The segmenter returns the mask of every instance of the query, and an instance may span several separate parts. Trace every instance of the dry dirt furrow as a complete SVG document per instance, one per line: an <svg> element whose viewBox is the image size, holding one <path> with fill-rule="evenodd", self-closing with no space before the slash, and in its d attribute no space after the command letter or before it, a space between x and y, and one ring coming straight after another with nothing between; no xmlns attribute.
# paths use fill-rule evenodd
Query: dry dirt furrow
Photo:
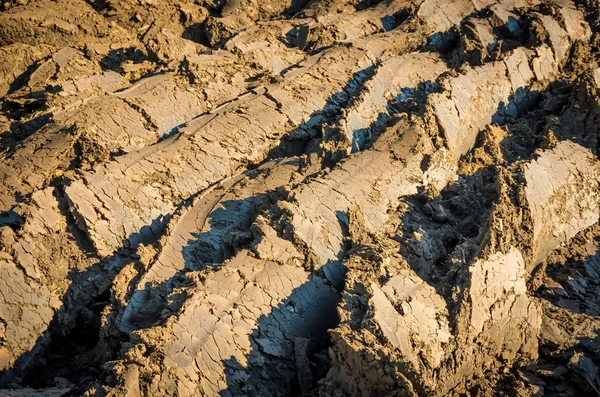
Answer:
<svg viewBox="0 0 600 397"><path fill-rule="evenodd" d="M95 162L104 159L111 153L126 152L156 141L157 137L163 137L185 122L243 93L252 84L247 81L262 73L247 65L260 65L262 70L275 75L302 60L307 54L297 49L289 48L281 42L294 24L281 22L266 33L263 28L242 32L227 44L226 48L230 53L221 50L211 54L193 54L185 57L185 69L193 84L172 74L164 73L139 81L129 89L114 95L126 101L120 104L113 98L96 98L123 86L118 76L102 74L80 77L71 73L59 75L54 71L57 66L44 64L36 68L29 77L28 85L32 91L43 89L35 82L46 84L51 80L61 91L44 99L45 106L52 110L51 117L60 127L52 125L35 134L43 136L22 143L14 156L23 160L15 162L7 161L5 173L14 175L15 169L28 168L19 173L22 181L7 181L5 195L16 194L27 195L41 187L37 184L29 186L28 178L31 173L43 183L48 182L54 171L63 171L73 161ZM56 152L56 163L39 168L34 165L41 160L34 153L43 153L47 150L34 142L47 141L44 146ZM55 132L71 127L74 121L81 117L108 122L106 126L78 122L76 133ZM78 153L72 148L81 144L83 153ZM58 63L59 67L73 60L66 59ZM169 93L170 99L163 98L159 93ZM83 109L72 110L91 100ZM324 21L323 26L331 25L330 21ZM370 34L359 29L360 34ZM90 112L99 113L89 117ZM29 167L22 164L30 161Z"/></svg>
<svg viewBox="0 0 600 397"><path fill-rule="evenodd" d="M172 212L177 203L217 181L230 176L244 164L260 162L287 132L295 136L311 136L313 128L322 120L327 112L335 112L368 77L375 61L390 52L405 50L410 45L404 40L415 35L397 29L381 37L377 35L357 41L352 47L335 47L306 61L285 75L282 82L249 93L237 103L228 104L220 111L202 117L190 123L177 134L159 143L97 167L67 188L66 192L73 205L74 215L102 255L109 255L124 244L134 244L162 230L162 218ZM472 5L461 12L463 17L474 9ZM163 169L170 169L166 175Z"/></svg>
<svg viewBox="0 0 600 397"><path fill-rule="evenodd" d="M281 0L262 2L255 0L7 0L0 5L0 396L50 395L99 397L184 396L493 396L592 395L600 390L600 294L599 290L600 182L599 2L595 0Z"/></svg>
<svg viewBox="0 0 600 397"><path fill-rule="evenodd" d="M176 227L180 226L188 234L193 233L200 237L196 239L181 240L178 229L168 233L182 243L177 244L179 250L185 249L190 251L194 245L203 244L203 238L211 239L213 248L202 245L202 251L207 259L199 261L204 263L217 262L222 262L222 255L213 258L216 260L208 260L210 252L219 247L224 239L224 234L214 230L214 227L197 227L205 223L205 217L200 219L201 223L190 223L186 220L198 211L206 212L206 218L212 211L226 219L220 222L215 223L227 226L223 231L234 229L240 212L235 210L236 206L241 205L244 210L256 199L256 192L251 190L236 191L235 188L233 193L227 193L219 201L224 202L231 202L222 215L218 214L219 210L211 200L202 198L198 203L192 205L191 210L177 220ZM139 286L142 290L147 282L159 283L169 279L177 271L185 269L185 263L189 263L191 259L185 260L179 252L176 257L171 251L173 244L167 243L168 252L161 253L161 258L168 258L167 262L159 258L149 271L148 275L143 278ZM267 190L288 185L291 179L291 172L299 165L287 160L284 164L291 170L286 173L280 170L281 166L271 170L267 177L268 183L263 187ZM412 60L421 69L424 65L432 66L437 62L438 69L431 67L431 75L435 76L445 69L443 62L434 56L427 54L411 54L400 58L392 63L397 66L401 61ZM407 67L408 74L413 71L414 64L409 63ZM223 193L208 191L208 197ZM375 97L374 100L380 100L384 98ZM196 261L202 258L192 258ZM249 193L243 195L244 191ZM381 75L378 70L377 75Z"/></svg>
<svg viewBox="0 0 600 397"><path fill-rule="evenodd" d="M43 341L48 339L48 327L56 311L62 307L61 297L69 285L68 274L76 267L84 268L89 263L73 239L66 233L67 229L66 221L53 194L53 187L36 192L33 196L31 205L16 208L17 214L26 220L17 233L7 226L1 227L2 263L3 272L2 283L1 315L4 326L1 337L2 342L0 367L4 370L10 368L20 357L20 366L26 367L33 356L43 349Z"/></svg>
<svg viewBox="0 0 600 397"><path fill-rule="evenodd" d="M310 263L313 270L322 268L327 280L338 288L343 288L343 271L340 266L344 253L345 228L349 227L354 203L360 203L366 229L385 230L388 210L399 206L401 197L418 194L420 187L431 185L438 191L455 177L462 145L448 145L451 149L440 155L429 136L423 132L432 128L424 128L425 122L408 127L406 122L400 122L379 138L371 149L354 155L327 174L310 181L296 190L290 203L279 204L287 214L279 222L291 233L294 244L276 237L275 232L263 225L263 235L253 244L256 258L243 251L224 264L224 269L200 278L197 290L187 290L190 295L174 317L167 317L165 324L140 331L142 346L131 350L125 362L140 359L137 352L141 349L162 350L167 357L160 365L170 375L148 383L139 379L148 377L145 372L128 386L145 390L165 390L175 386L183 394L214 394L225 389L230 393L250 381L249 391L258 386L250 380L255 372L260 371L265 358L255 358L274 356L299 372L295 357L289 349L298 333L298 326L277 320L279 324L270 334L282 333L283 337L270 339L265 347L263 340L269 332L262 324L264 309L251 310L259 315L253 319L242 312L233 321L233 329L242 329L250 322L255 324L240 335L233 346L226 342L231 331L217 326L211 337L205 336L196 344L185 342L192 335L197 335L194 323L187 319L197 298L204 302L205 283L221 274L226 274L239 263L249 262L254 270L271 261L275 252L281 263L286 264L300 259L300 263ZM536 79L529 66L539 56L533 51L518 49L504 60L469 70L464 74L478 83L507 88L486 92L470 101L473 107L487 101L497 104L506 99L519 88L525 88ZM430 323L424 323L422 331L434 339L449 339L451 335L448 327L436 333ZM313 316L326 308L332 309L337 301L333 298L320 309L305 307L301 313ZM515 280L518 291L515 301L523 302L525 280ZM489 110L477 116L490 123L497 110L488 105ZM292 283L292 287L302 292L311 285L302 278ZM121 374L140 371L136 364L131 363L117 370ZM430 346L438 366L443 357L442 349ZM464 105L460 120L472 118L473 111ZM295 302L293 295L285 299L275 300L277 307ZM277 393L284 393L293 378L293 370ZM514 273L516 277L524 272L525 262L521 259ZM509 259L498 256L497 261L513 260L521 254L515 251ZM434 311L430 316L434 325L441 314ZM448 79L460 82L469 81L461 75ZM230 293L226 292L219 298L231 303ZM422 168L423 159L429 154L427 170ZM449 85L459 96L460 84ZM473 123L471 135L478 134L477 123ZM431 117L435 117L436 107L430 103ZM463 140L474 143L474 138L464 135ZM514 76L524 74L524 68L529 72L520 80ZM266 318L278 319L276 311ZM311 224L311 220L319 220L317 228ZM253 283L257 288L262 288L263 283ZM444 300L440 297L436 303L443 305ZM499 292L490 292L492 300ZM294 245L301 247L300 252L293 249ZM429 342L425 341L417 346L427 346ZM389 319L389 315L382 313L382 318ZM179 289L175 288L173 294L180 294ZM181 344L187 347L181 353ZM481 264L484 269L491 264ZM207 383L197 383L205 378ZM546 80L552 76L540 76ZM157 347L155 339L161 339Z"/></svg>
<svg viewBox="0 0 600 397"><path fill-rule="evenodd" d="M380 230L388 220L387 210L396 206L400 197L416 194L427 185L439 190L456 177L459 157L472 147L479 131L496 118L500 119L505 116L498 104L509 100L518 91L525 88L536 80L535 74L529 67L529 62L535 65L538 60L550 51L547 47L541 47L535 52L518 49L505 60L469 70L464 74L442 82L450 88L444 93L433 93L428 100L432 114L446 138L447 150L438 146L427 134L419 133L420 129L430 131L436 128L428 125L413 127L406 131L399 131L400 139L377 141L374 146L375 151L367 151L350 158L323 178L300 189L295 195L295 202L287 208L291 215L290 223L299 239L316 254L318 267L326 265L325 271L330 281L340 286L342 278L339 261L345 252L343 225L348 223L343 214L355 203L363 203L366 220L374 230ZM542 82L550 76L537 74ZM521 103L517 100L512 103L515 108ZM487 88L479 91L477 86Z"/></svg>
<svg viewBox="0 0 600 397"><path fill-rule="evenodd" d="M445 69L442 61L431 54L412 54L395 58L389 62L385 62L383 68L378 69L374 78L375 84L369 83L369 89L361 96L366 104L362 109L362 116L367 118L369 114L375 114L385 106L381 103L385 100L385 92L381 93L381 87L386 87L387 92L400 91L402 81L408 86L412 72L422 81L435 80ZM126 318L131 317L129 311L136 312L142 308L150 292L143 290L150 285L163 282L171 278L176 270L183 270L190 261L185 259L185 254L181 257L181 252L184 252L185 239L181 238L179 229L185 230L186 235L190 234L194 226L186 220L188 216L192 216L199 209L212 205L208 202L200 201L190 212L179 220L173 235L174 241L173 245L168 242L160 257L152 267L147 275L142 278L132 302L127 309ZM394 80L390 81L390 71L393 67L408 62L404 69L400 69L400 83ZM216 237L218 242L223 240L217 231L205 234L197 233L211 239ZM223 216L230 217L232 221L224 221L225 226L236 219L236 211L226 212ZM143 309L144 322L153 322L151 313ZM132 326L131 321L127 318L123 326L129 330ZM420 77L415 70L430 70ZM185 247L190 253L191 247ZM209 250L215 249L202 246ZM375 156L381 154L376 151ZM202 242L193 242L194 245ZM380 146L385 147L386 142ZM432 66L438 64L437 68ZM211 190L209 197L213 194Z"/></svg>
<svg viewBox="0 0 600 397"><path fill-rule="evenodd" d="M275 163L267 163L259 168L256 173L248 172L225 181L217 186L208 190L195 199L192 204L170 222L173 226L167 227L166 237L162 238L160 253L139 282L121 318L121 329L128 332L141 326L155 323L160 317L160 311L157 307L153 311L145 309L152 297L152 289L161 288L168 292L172 288L169 284L177 272L187 270L198 270L214 264L222 263L226 257L227 245L232 249L251 236L248 230L253 218L259 209L269 202L268 194L274 190L290 184L292 180L299 178L300 159L291 159Z"/></svg>
<svg viewBox="0 0 600 397"><path fill-rule="evenodd" d="M538 358L538 336L541 330L542 310L539 300L528 296L526 283L533 266L540 261L540 250L546 254L599 220L599 180L600 162L589 150L568 141L562 141L554 148L539 152L536 161L514 165L515 170L525 182L525 186L514 186L519 192L511 192L509 185L501 182L499 202L492 212L487 228L480 233L481 247L473 260L452 262L453 279L462 284L455 295L440 285L449 279L434 280L410 268L407 263L392 255L379 264L359 255L350 259L346 302L341 308L342 325L334 333L334 364L328 378L330 384L345 388L352 394L373 390L386 394L398 386L419 393L461 393L464 387L491 370L497 371L501 355L503 364L509 366L520 361L531 361ZM549 228L556 231L554 239L539 241L541 227L527 225L527 221L546 220ZM526 197L526 207L520 210L511 207L509 196ZM542 209L561 216L540 218L534 214ZM344 310L358 304L362 306L359 316ZM380 371L387 365L395 367L395 371ZM514 235L504 233L507 227Z"/></svg>
<svg viewBox="0 0 600 397"><path fill-rule="evenodd" d="M73 79L73 74L67 74L70 79L54 77L60 88L56 100L51 98L47 101L56 109L51 112L52 121L16 147L4 157L0 172L4 187L3 210L9 210L16 199L5 196L27 196L51 181L53 177L76 165L80 167L105 160L112 154L127 152L149 145L170 134L186 122L243 93L249 85L244 80L251 77L248 66L236 64L238 58L230 54L218 55L199 55L187 58L186 67L193 83L186 77L171 73L162 73L140 80L128 88L115 93L116 89L128 85L127 80L112 72ZM256 53L252 48L248 53Z"/></svg>

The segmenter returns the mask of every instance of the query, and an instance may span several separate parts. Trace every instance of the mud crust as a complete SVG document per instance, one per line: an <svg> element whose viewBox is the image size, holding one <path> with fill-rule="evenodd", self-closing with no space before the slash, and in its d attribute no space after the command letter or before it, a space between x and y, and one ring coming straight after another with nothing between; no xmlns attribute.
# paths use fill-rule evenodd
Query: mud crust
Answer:
<svg viewBox="0 0 600 397"><path fill-rule="evenodd" d="M0 396L489 396L572 396L600 394L600 67L600 4L595 0L370 0L195 0L10 0L0 3Z"/></svg>

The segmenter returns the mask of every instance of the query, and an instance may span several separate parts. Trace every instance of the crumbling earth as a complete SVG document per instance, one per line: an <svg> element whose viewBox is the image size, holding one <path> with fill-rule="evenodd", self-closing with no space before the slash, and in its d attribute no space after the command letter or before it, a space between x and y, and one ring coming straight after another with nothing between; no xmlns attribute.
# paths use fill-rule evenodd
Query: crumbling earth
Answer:
<svg viewBox="0 0 600 397"><path fill-rule="evenodd" d="M275 0L262 2L255 0L8 0L0 8L0 396L600 396L600 3L595 0Z"/></svg>

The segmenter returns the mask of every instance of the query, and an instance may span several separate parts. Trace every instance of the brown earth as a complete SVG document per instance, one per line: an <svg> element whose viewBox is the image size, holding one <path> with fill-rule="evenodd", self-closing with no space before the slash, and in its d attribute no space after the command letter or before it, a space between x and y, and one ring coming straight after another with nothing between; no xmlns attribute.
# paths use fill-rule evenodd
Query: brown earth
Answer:
<svg viewBox="0 0 600 397"><path fill-rule="evenodd" d="M595 0L194 0L10 0L0 3L0 396L600 396L600 4Z"/></svg>

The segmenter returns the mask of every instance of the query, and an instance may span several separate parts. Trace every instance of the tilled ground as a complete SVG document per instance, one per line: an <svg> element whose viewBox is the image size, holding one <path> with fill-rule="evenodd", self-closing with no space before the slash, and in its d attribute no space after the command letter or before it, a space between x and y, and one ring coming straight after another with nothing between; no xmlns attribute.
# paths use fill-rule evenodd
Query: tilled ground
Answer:
<svg viewBox="0 0 600 397"><path fill-rule="evenodd" d="M8 0L0 8L0 396L569 396L600 395L600 246L600 2L560 0L226 0Z"/></svg>

